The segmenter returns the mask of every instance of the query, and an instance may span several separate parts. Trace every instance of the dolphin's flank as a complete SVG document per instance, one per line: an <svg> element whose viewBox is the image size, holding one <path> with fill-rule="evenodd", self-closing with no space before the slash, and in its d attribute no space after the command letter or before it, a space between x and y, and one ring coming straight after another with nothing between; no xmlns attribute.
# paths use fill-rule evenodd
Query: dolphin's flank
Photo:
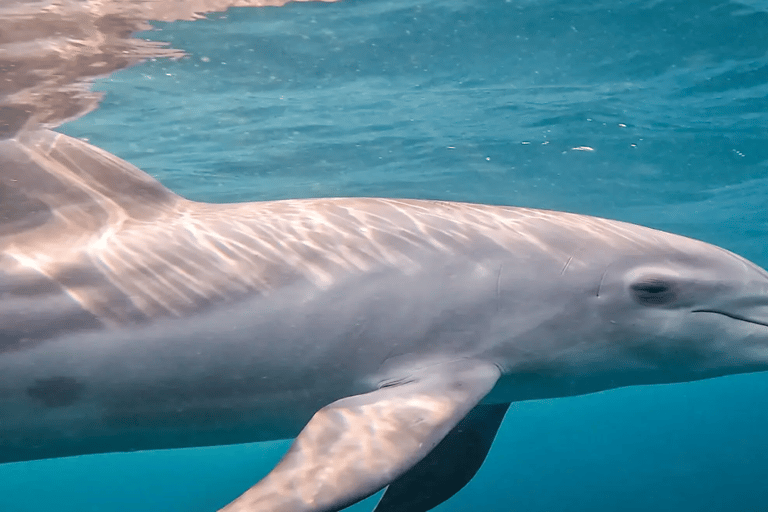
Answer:
<svg viewBox="0 0 768 512"><path fill-rule="evenodd" d="M333 512L386 488L376 512L425 512L451 497L473 477L489 450L510 402L581 394L623 386L686 381L768 369L768 273L743 258L712 245L626 223L560 212L435 201L347 198L294 200L239 204L203 204L182 199L130 164L74 138L43 130L0 141L0 463L92 453L226 444L296 437L292 447L273 471L225 508L226 512Z"/></svg>

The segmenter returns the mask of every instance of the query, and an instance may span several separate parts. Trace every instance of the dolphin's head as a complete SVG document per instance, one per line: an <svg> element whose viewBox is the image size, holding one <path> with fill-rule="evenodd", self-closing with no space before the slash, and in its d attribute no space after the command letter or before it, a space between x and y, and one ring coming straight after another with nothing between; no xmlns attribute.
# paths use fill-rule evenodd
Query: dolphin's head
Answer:
<svg viewBox="0 0 768 512"><path fill-rule="evenodd" d="M648 383L685 381L737 373L768 370L768 273L750 262L725 250L701 242L675 237L677 250L673 252L661 251L623 259L619 258L607 267L600 279L592 310L604 329L603 348L615 353L619 359Z"/></svg>
<svg viewBox="0 0 768 512"><path fill-rule="evenodd" d="M620 225L624 231L620 241L592 240L578 257L580 265L573 264L556 279L548 280L547 302L538 306L546 319L511 343L512 350L506 353L511 382L521 390L518 398L571 395L631 385L683 382L733 374L768 370L768 272L745 259L726 250L703 242L636 226Z"/></svg>

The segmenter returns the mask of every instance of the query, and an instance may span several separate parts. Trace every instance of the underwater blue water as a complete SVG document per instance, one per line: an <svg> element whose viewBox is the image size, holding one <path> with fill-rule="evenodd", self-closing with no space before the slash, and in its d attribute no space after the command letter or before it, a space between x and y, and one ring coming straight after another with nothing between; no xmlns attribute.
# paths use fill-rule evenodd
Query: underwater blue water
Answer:
<svg viewBox="0 0 768 512"><path fill-rule="evenodd" d="M184 59L151 61L100 80L94 87L107 95L99 110L61 128L138 165L181 195L208 202L327 196L382 196L435 198L566 210L630 221L691 236L726 247L768 268L768 1L580 1L348 0L335 4L299 3L277 8L237 8L193 22L160 23L137 37L166 41L188 53ZM564 511L768 511L768 374L756 374L688 384L623 389L582 397L513 404L484 467L467 487L437 510L556 512ZM289 444L280 442L242 446L94 456L0 466L0 511L204 512L222 506L267 472ZM370 501L352 510L371 510Z"/></svg>

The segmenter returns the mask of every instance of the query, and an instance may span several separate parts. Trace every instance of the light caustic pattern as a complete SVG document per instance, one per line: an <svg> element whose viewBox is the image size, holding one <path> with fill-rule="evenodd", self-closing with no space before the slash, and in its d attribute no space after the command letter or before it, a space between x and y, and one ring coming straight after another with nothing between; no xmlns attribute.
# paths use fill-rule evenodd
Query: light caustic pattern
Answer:
<svg viewBox="0 0 768 512"><path fill-rule="evenodd" d="M579 240L640 253L649 242L669 245L670 252L695 242L674 236L675 249L667 237L660 238L651 230L629 224L573 214L496 206L413 200L350 198L311 199L235 204L208 204L189 201L175 195L140 170L110 154L70 137L43 131L23 139L2 141L8 171L1 176L10 201L4 207L12 211L1 239L6 271L18 279L40 281L42 293L66 295L103 322L120 324L164 316L185 316L212 304L233 301L250 294L264 294L297 281L307 281L319 289L331 288L338 279L392 268L407 275L421 271L428 256L466 258L483 250L488 254L513 253L521 259L547 257L562 270L579 266L579 248L567 242L567 234L579 233ZM72 311L67 314L82 315L83 311Z"/></svg>

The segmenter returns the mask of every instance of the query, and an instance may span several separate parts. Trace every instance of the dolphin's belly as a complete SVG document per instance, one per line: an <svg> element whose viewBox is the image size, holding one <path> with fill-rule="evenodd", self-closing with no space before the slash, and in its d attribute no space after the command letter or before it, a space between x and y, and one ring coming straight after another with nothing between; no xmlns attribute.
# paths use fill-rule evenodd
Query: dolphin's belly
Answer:
<svg viewBox="0 0 768 512"><path fill-rule="evenodd" d="M228 409L220 407L179 407L175 414L147 410L141 415L112 416L106 417L99 411L100 404L94 403L85 407L71 408L66 411L34 411L35 417L31 418L32 411L27 410L15 415L12 420L0 427L0 463L99 453L206 446L242 443L295 437L314 411L293 409L287 414L278 414L260 407L251 409L246 408Z"/></svg>
<svg viewBox="0 0 768 512"><path fill-rule="evenodd" d="M357 375L347 358L339 357L330 332L321 339L310 339L303 334L308 326L287 320L282 314L254 315L253 304L247 301L236 308L226 308L186 319L157 321L147 326L80 332L52 339L28 348L0 353L0 463L90 453L241 443L294 437L319 408L351 392Z"/></svg>
<svg viewBox="0 0 768 512"><path fill-rule="evenodd" d="M4 375L9 376L7 362L16 370L28 369L28 377L3 378L0 388L0 463L92 453L228 444L294 437L317 409L328 401L327 390L317 394L310 389L283 388L264 382L259 386L255 373L236 372L238 375L219 373L201 362L194 372L174 372L164 377L147 373L140 367L130 367L130 360L122 366L105 358L105 366L93 367L62 364L58 369L46 368L47 361L41 361L38 367L14 364L14 358L4 354L0 359Z"/></svg>

